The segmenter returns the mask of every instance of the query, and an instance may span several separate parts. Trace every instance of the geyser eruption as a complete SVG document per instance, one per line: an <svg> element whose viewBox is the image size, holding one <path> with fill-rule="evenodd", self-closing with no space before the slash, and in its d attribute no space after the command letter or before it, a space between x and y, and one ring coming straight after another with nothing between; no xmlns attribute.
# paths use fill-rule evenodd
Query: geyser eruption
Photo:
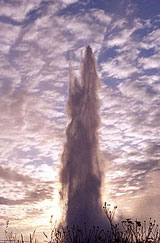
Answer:
<svg viewBox="0 0 160 243"><path fill-rule="evenodd" d="M68 111L71 120L66 130L66 142L62 156L62 168L60 178L62 186L61 195L62 202L67 201L65 219L66 224L70 226L75 225L82 225L85 221L87 226L98 225L104 226L106 223L105 216L102 209L101 194L102 179L103 179L102 165L99 157L98 130L100 121L99 112L99 103L97 95L98 85L99 87L99 81L96 69L95 58L89 45L85 50L85 55L82 61L81 79L79 83L78 79L73 74L73 70L70 66L70 81L68 103Z"/></svg>

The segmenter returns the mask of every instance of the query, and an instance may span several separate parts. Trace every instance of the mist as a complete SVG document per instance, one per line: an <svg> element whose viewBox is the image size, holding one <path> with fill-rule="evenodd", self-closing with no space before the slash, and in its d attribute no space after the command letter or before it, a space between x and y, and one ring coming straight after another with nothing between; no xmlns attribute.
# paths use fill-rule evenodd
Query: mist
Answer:
<svg viewBox="0 0 160 243"><path fill-rule="evenodd" d="M62 203L65 205L65 223L70 226L75 225L83 225L85 222L88 227L94 225L98 225L102 226L106 225L106 220L105 215L102 209L101 192L103 181L103 166L100 157L98 135L98 131L100 124L98 89L100 87L100 83L97 72L95 58L89 45L85 50L85 54L81 61L81 78L79 81L74 74L74 71L72 65L70 65L70 77L67 107L67 111L70 121L66 130L66 143L65 143L61 161L62 165L60 176L60 181L62 186L60 194Z"/></svg>

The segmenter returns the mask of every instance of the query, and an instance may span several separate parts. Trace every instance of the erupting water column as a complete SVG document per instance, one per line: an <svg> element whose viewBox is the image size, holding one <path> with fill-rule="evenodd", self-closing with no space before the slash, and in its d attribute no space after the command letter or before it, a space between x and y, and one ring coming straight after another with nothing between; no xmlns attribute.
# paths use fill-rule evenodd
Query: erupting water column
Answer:
<svg viewBox="0 0 160 243"><path fill-rule="evenodd" d="M65 221L68 226L76 225L82 225L85 221L88 228L94 224L104 226L106 223L105 216L102 210L101 193L101 189L103 177L103 167L99 158L98 130L100 121L99 112L99 103L97 95L98 85L99 87L99 81L96 69L95 58L89 45L85 50L85 55L82 61L81 80L80 83L76 77L74 77L72 67L70 67L70 82L68 102L68 111L71 120L66 131L66 141L62 157L62 167L60 175L61 185L62 183L61 198L62 202L67 202L66 208Z"/></svg>

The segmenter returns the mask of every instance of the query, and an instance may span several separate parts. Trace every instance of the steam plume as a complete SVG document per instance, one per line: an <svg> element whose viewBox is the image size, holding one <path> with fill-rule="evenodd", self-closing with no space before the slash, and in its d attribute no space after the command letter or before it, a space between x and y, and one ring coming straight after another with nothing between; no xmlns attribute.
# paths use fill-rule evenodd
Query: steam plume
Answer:
<svg viewBox="0 0 160 243"><path fill-rule="evenodd" d="M73 69L70 65L70 79L68 103L68 111L71 120L66 131L66 142L62 156L62 168L60 176L62 187L61 194L62 200L67 200L66 217L66 224L70 225L82 225L85 221L88 226L92 226L94 224L104 225L104 216L102 211L101 194L101 188L103 176L101 162L99 158L98 129L100 121L99 112L99 103L97 93L99 83L94 56L89 45L85 50L85 55L82 61L81 82L73 75Z"/></svg>

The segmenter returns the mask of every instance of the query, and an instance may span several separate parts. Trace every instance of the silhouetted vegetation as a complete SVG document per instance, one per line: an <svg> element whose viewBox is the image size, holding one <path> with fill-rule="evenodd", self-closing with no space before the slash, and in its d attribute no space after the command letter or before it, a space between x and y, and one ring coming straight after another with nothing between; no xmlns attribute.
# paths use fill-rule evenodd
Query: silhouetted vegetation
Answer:
<svg viewBox="0 0 160 243"><path fill-rule="evenodd" d="M78 226L74 226L70 228L66 227L65 230L63 227L60 231L55 229L54 236L52 241L48 241L48 243L60 243L64 242L75 243L75 242L82 243L116 243L147 243L152 242L156 243L160 242L160 238L158 226L153 222L149 221L149 225L148 229L145 221L143 224L139 221L132 222L130 219L126 219L126 220L122 222L123 228L123 232L119 229L118 225L111 225L111 229L106 231L98 227L94 226L88 231L87 232L86 225L84 225L84 229L80 229Z"/></svg>
<svg viewBox="0 0 160 243"><path fill-rule="evenodd" d="M42 242L53 243L152 243L160 243L160 230L154 219L154 221L150 218L148 223L145 221L141 222L137 220L133 222L131 219L125 219L119 224L114 223L113 219L114 217L115 211L117 207L115 207L112 211L109 209L109 205L105 204L103 208L109 222L109 229L102 229L98 226L94 226L88 230L85 222L82 228L75 225L71 227L62 227L58 229L55 226L51 227L51 231L49 237L44 231L45 240ZM25 243L24 239L22 234L18 237L12 233L8 226L10 221L7 221L5 232L7 242L12 243ZM30 236L28 242L30 243L39 242L41 241L36 240L35 235L35 230ZM52 226L52 221L51 224Z"/></svg>

